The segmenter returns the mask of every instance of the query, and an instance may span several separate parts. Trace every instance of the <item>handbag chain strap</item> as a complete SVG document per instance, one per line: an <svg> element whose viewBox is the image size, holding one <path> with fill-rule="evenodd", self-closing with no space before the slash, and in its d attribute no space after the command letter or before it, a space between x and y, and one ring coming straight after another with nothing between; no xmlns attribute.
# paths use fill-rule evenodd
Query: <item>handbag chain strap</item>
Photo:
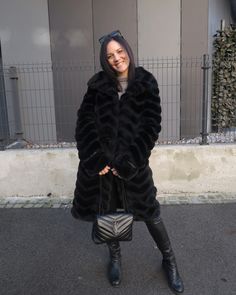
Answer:
<svg viewBox="0 0 236 295"><path fill-rule="evenodd" d="M124 181L123 179L119 179L119 180L121 184L121 192L123 201L124 209L125 211L130 213L128 209L127 194Z"/></svg>

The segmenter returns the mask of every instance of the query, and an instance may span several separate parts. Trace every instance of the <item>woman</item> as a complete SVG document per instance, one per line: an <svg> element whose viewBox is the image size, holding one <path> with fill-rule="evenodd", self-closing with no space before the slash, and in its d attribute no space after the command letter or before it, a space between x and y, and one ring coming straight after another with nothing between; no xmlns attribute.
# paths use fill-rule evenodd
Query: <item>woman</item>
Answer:
<svg viewBox="0 0 236 295"><path fill-rule="evenodd" d="M153 182L152 172L149 166L149 158L161 129L161 112L159 92L157 82L153 75L141 67L135 67L133 54L130 47L118 30L101 38L100 62L103 70L93 76L88 83L88 88L78 113L76 132L76 138L80 161L72 210L72 216L92 222L98 212L98 201L101 196L103 213L113 212L123 207L122 198L122 186L126 191L126 200L129 211L133 213L135 220L140 220L145 222L150 233L157 245L163 256L162 265L167 277L170 288L174 291L180 293L184 290L183 283L179 275L175 258L169 238L160 215L160 206L156 198L156 189ZM119 242L113 242L108 244L110 255L110 262L108 268L108 274L110 282L113 286L118 286L121 281L121 254Z"/></svg>

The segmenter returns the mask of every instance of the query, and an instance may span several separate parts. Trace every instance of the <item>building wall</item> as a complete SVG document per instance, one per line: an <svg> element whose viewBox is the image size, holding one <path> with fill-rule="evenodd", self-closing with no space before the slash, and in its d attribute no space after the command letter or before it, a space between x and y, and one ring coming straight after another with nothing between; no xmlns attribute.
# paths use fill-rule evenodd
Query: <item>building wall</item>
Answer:
<svg viewBox="0 0 236 295"><path fill-rule="evenodd" d="M131 46L136 54L137 50L136 7L136 0L130 0L128 1L122 0L118 2L114 0L106 1L108 0L80 0L82 1L70 0L66 1L60 0L48 0L49 6L50 29L52 58L54 62L63 61L82 61L83 63L92 64L92 66L99 64L99 54L100 46L98 39L102 36L114 30L119 29L130 41ZM113 12L117 11L122 10L122 20L120 14ZM122 9L125 5L125 10Z"/></svg>
<svg viewBox="0 0 236 295"><path fill-rule="evenodd" d="M201 68L202 64L202 58L203 54L209 54L210 58L213 52L213 36L220 27L220 23L221 19L225 19L225 23L226 25L230 23L230 5L228 0L201 0L197 1L193 0L182 0L182 29L181 50L183 62L183 67L181 71L181 79L182 83L181 96L181 138L185 137L190 138L199 136L202 126L202 98L203 94L202 90L203 76L203 72ZM211 69L209 69L209 76L208 85L209 89L208 96L208 133L211 129L210 123L211 109ZM196 119L194 124L189 124L193 118L197 118ZM191 82L194 76L195 82Z"/></svg>
<svg viewBox="0 0 236 295"><path fill-rule="evenodd" d="M55 109L56 115L57 137L59 141L73 141L77 110L85 93L88 80L94 72L94 59L93 36L92 0L70 0L66 1L62 0L48 0L51 43L51 50L52 60L54 65L53 70L53 78L55 90Z"/></svg>
<svg viewBox="0 0 236 295"><path fill-rule="evenodd" d="M215 32L220 29L221 24L221 20L225 20L225 25L227 26L232 22L230 6L230 1L222 0L209 0L209 37L208 41L209 53L211 54L213 50L213 39L214 41L213 35L217 33Z"/></svg>
<svg viewBox="0 0 236 295"><path fill-rule="evenodd" d="M95 57L96 65L99 65L99 59L100 45L98 39L102 36L115 30L119 29L124 36L129 42L134 54L135 59L137 59L138 46L137 17L137 0L118 0L120 1L112 0L93 0L93 17L94 41Z"/></svg>
<svg viewBox="0 0 236 295"><path fill-rule="evenodd" d="M7 107L11 136L14 137L15 125L13 112L14 100L11 82L8 69L10 65L16 66L18 75L18 83L24 91L19 92L21 118L23 118L23 126L24 136L26 140L39 142L45 132L42 127L50 121L50 129L48 132L48 141L56 141L55 126L54 105L53 86L52 77L49 72L46 78L38 67L36 73L32 74L33 70L33 63L51 62L49 32L48 11L47 0L1 0L0 5L0 36L2 48L2 60L5 71L5 84ZM51 89L50 94L45 94L45 87ZM30 85L30 79L34 79ZM38 126L37 130L32 126ZM38 91L32 90L32 88Z"/></svg>
<svg viewBox="0 0 236 295"><path fill-rule="evenodd" d="M209 6L207 0L201 0L197 1L193 0L182 0L181 33L181 51L183 66L181 70L181 126L180 124L181 132L181 138L193 138L200 135L201 130L202 112L202 55L208 53L208 20Z"/></svg>
<svg viewBox="0 0 236 295"><path fill-rule="evenodd" d="M158 81L162 105L162 131L160 135L160 139L163 140L169 139L174 140L180 138L180 64L179 60L180 56L180 35L181 31L180 23L181 17L180 0L168 0L164 1L160 0L152 0L148 1L142 0L138 0L138 55L141 65L143 65L154 74Z"/></svg>
<svg viewBox="0 0 236 295"><path fill-rule="evenodd" d="M180 6L180 0L151 0L147 1L143 0L137 0L138 14L138 55L139 59L151 58L176 57L180 57L180 19L181 15Z"/></svg>
<svg viewBox="0 0 236 295"><path fill-rule="evenodd" d="M112 0L83 0L79 1L75 0L49 0L49 10L52 59L56 65L53 72L55 91L57 130L57 135L59 139L67 141L74 140L74 131L76 119L76 112L82 100L87 87L87 82L94 72L100 70L99 61L99 56L100 46L98 39L102 36L118 28L129 41L137 58L137 31L136 8L136 0L122 0L118 1ZM117 12L121 11L122 15L113 11Z"/></svg>
<svg viewBox="0 0 236 295"><path fill-rule="evenodd" d="M1 0L0 5L0 35L2 46L2 50L3 62L7 64L20 63L27 63L47 61L51 61L50 54L49 25L48 20L48 13L47 0Z"/></svg>
<svg viewBox="0 0 236 295"><path fill-rule="evenodd" d="M182 17L181 50L183 57L191 57L200 56L206 53L212 54L212 48L213 36L220 27L220 21L224 18L226 26L227 25L232 22L230 7L230 1L226 0L201 0L197 1L193 0L182 0Z"/></svg>
<svg viewBox="0 0 236 295"><path fill-rule="evenodd" d="M44 128L39 127L49 123L48 139L52 141L73 140L76 111L79 106L86 88L87 81L97 68L99 49L98 38L102 35L115 29L120 29L129 42L139 60L139 64L151 71L157 78L161 92L163 115L163 127L160 139L177 139L181 137L192 137L200 134L201 119L191 127L188 122L197 114L201 114L202 84L202 77L201 64L190 68L184 67L180 70L180 64L176 57L188 58L202 55L209 52L212 33L216 28L222 16L229 21L229 6L228 1L220 0L165 0L131 0L127 1L87 0L78 1L74 0L48 0L48 6L46 0L2 0L0 6L0 35L2 46L3 63L34 62L45 60L57 63L53 68L53 75L48 69L46 77L41 69L32 75L28 68L27 73L19 71L19 85L28 91L20 92L21 115L24 119L23 126L26 138L33 141L40 140L43 136ZM8 116L11 134L14 132L13 100L9 76L5 76L5 85L7 96ZM40 91L31 91L32 86ZM191 79L195 75L195 86ZM72 70L76 61L76 71ZM159 60L168 56L168 60ZM29 81L34 77L31 85ZM36 131L33 126L38 126Z"/></svg>
<svg viewBox="0 0 236 295"><path fill-rule="evenodd" d="M193 0L182 0L182 13L181 26L182 30L181 35L181 52L183 57L193 57L200 56L208 52L208 13L209 9L207 0L201 0L197 1Z"/></svg>

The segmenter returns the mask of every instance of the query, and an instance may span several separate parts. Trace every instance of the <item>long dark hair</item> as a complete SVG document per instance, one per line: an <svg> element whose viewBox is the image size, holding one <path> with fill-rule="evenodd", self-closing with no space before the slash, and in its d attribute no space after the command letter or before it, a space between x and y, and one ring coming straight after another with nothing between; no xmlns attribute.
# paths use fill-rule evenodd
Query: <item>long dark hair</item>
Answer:
<svg viewBox="0 0 236 295"><path fill-rule="evenodd" d="M100 53L100 62L101 66L104 71L108 76L116 85L118 88L119 86L119 82L117 78L117 75L116 71L112 68L107 59L107 46L110 41L113 40L119 43L126 51L128 55L130 61L128 71L128 85L133 81L135 73L135 65L133 53L131 48L127 41L121 36L112 36L112 37L108 35L105 39L101 46Z"/></svg>

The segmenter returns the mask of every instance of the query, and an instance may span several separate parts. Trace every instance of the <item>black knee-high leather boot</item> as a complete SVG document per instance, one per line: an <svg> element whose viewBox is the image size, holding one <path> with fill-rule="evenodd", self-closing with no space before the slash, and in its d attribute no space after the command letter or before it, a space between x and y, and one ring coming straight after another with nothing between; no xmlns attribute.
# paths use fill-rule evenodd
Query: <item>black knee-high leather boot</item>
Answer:
<svg viewBox="0 0 236 295"><path fill-rule="evenodd" d="M181 293L184 291L184 287L183 282L179 274L177 266L175 257L166 229L162 220L160 217L149 220L145 222L150 233L157 245L163 256L162 265L162 266L164 270L170 287L174 292Z"/></svg>
<svg viewBox="0 0 236 295"><path fill-rule="evenodd" d="M108 267L108 277L110 282L112 286L117 287L120 285L121 279L121 254L120 245L118 241L112 241L114 242L107 243L109 249L110 255L110 261Z"/></svg>

